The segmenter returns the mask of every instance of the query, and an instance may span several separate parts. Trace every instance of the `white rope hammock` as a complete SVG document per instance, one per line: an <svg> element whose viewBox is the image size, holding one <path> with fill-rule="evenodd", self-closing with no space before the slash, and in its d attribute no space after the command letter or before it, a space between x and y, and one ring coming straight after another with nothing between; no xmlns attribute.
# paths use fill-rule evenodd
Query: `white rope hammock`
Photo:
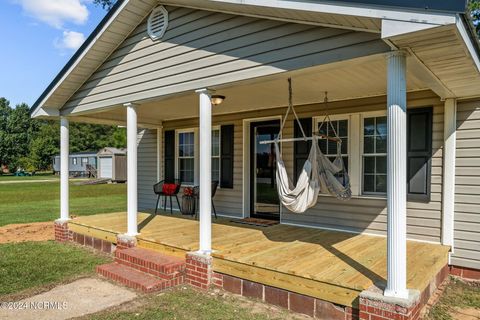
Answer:
<svg viewBox="0 0 480 320"><path fill-rule="evenodd" d="M286 208L295 213L303 213L308 209L316 205L318 196L320 192L334 196L338 199L346 200L351 198L351 193L349 177L344 164L341 154L341 145L342 141L338 136L327 113L323 121L319 127L319 131L325 125L330 125L335 137L331 137L326 135L314 134L310 137L306 137L304 130L296 113L293 104L291 79L289 79L289 105L281 126L277 139L269 141L261 141L262 144L275 143L275 149L277 166L276 177L278 193L281 202ZM288 176L281 154L279 146L279 141L312 141L312 145L307 159L304 164L296 185L293 185L292 181ZM281 139L284 126L291 109L301 131L303 138ZM319 149L318 139L326 139L337 142L337 155L333 162ZM324 101L327 102L326 96Z"/></svg>

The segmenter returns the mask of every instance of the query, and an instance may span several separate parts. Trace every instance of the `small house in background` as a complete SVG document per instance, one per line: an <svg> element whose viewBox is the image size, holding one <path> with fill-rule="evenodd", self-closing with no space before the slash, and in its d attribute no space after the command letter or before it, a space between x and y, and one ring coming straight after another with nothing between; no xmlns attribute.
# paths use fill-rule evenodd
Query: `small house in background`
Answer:
<svg viewBox="0 0 480 320"><path fill-rule="evenodd" d="M88 151L84 152L73 153L69 155L69 172L70 176L79 177L95 177L97 166L97 153L93 151ZM59 174L60 170L60 155L53 156L53 168L54 174Z"/></svg>
<svg viewBox="0 0 480 320"><path fill-rule="evenodd" d="M126 149L122 149L107 147L102 149L97 153L98 163L98 178L103 179L110 179L117 182L125 182L127 179L127 160Z"/></svg>

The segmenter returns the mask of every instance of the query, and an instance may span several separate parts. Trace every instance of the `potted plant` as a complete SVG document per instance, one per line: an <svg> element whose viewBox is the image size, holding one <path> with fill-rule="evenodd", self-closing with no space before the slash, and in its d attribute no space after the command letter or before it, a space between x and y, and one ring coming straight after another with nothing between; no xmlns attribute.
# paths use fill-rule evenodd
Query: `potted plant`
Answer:
<svg viewBox="0 0 480 320"><path fill-rule="evenodd" d="M183 189L182 204L182 214L187 215L193 215L195 212L195 200L194 189L190 187L186 187Z"/></svg>

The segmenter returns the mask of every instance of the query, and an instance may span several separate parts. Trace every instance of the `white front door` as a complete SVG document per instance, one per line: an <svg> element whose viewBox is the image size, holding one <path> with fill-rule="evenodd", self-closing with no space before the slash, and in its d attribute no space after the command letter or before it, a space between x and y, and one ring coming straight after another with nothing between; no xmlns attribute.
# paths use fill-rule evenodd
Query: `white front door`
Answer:
<svg viewBox="0 0 480 320"><path fill-rule="evenodd" d="M112 157L103 157L101 158L100 159L100 178L110 179L114 176L112 175L113 169L113 164Z"/></svg>

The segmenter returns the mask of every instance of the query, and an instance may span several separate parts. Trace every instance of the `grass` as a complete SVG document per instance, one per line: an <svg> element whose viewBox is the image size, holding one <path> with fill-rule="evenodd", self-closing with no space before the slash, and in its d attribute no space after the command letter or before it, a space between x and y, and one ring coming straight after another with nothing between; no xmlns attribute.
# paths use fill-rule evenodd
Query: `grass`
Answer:
<svg viewBox="0 0 480 320"><path fill-rule="evenodd" d="M60 244L55 242L50 241L48 242L28 242L12 244L0 244L0 298L5 295L16 293L23 290L35 288L64 281L72 278L94 274L94 270L96 265L110 260L104 256L96 255L85 249L71 245Z"/></svg>
<svg viewBox="0 0 480 320"><path fill-rule="evenodd" d="M56 175L53 175L52 172L42 172L40 173L36 173L35 175L31 176L16 176L12 174L6 174L0 175L0 182L5 181L19 181L50 180L58 180L60 176Z"/></svg>
<svg viewBox="0 0 480 320"><path fill-rule="evenodd" d="M468 284L459 280L453 279L449 285L446 288L442 296L438 302L430 311L427 319L434 320L453 320L451 313L457 308L471 308L480 309L480 286Z"/></svg>
<svg viewBox="0 0 480 320"><path fill-rule="evenodd" d="M134 319L143 320L158 319L167 320L171 319L180 320L188 320L192 319L201 320L256 320L279 319L287 319L287 311L276 311L270 310L265 307L255 307L253 301L248 302L242 301L236 297L207 294L184 288L170 291L163 294L142 297L133 303L128 303L128 308L112 310L86 317L86 319L97 320L123 320Z"/></svg>
<svg viewBox="0 0 480 320"><path fill-rule="evenodd" d="M52 221L58 218L59 212L59 195L60 189L58 183L44 182L37 183L0 184L0 226L17 223L22 223ZM81 185L70 184L70 209L71 215L88 215L112 212L120 212L126 210L126 184Z"/></svg>

